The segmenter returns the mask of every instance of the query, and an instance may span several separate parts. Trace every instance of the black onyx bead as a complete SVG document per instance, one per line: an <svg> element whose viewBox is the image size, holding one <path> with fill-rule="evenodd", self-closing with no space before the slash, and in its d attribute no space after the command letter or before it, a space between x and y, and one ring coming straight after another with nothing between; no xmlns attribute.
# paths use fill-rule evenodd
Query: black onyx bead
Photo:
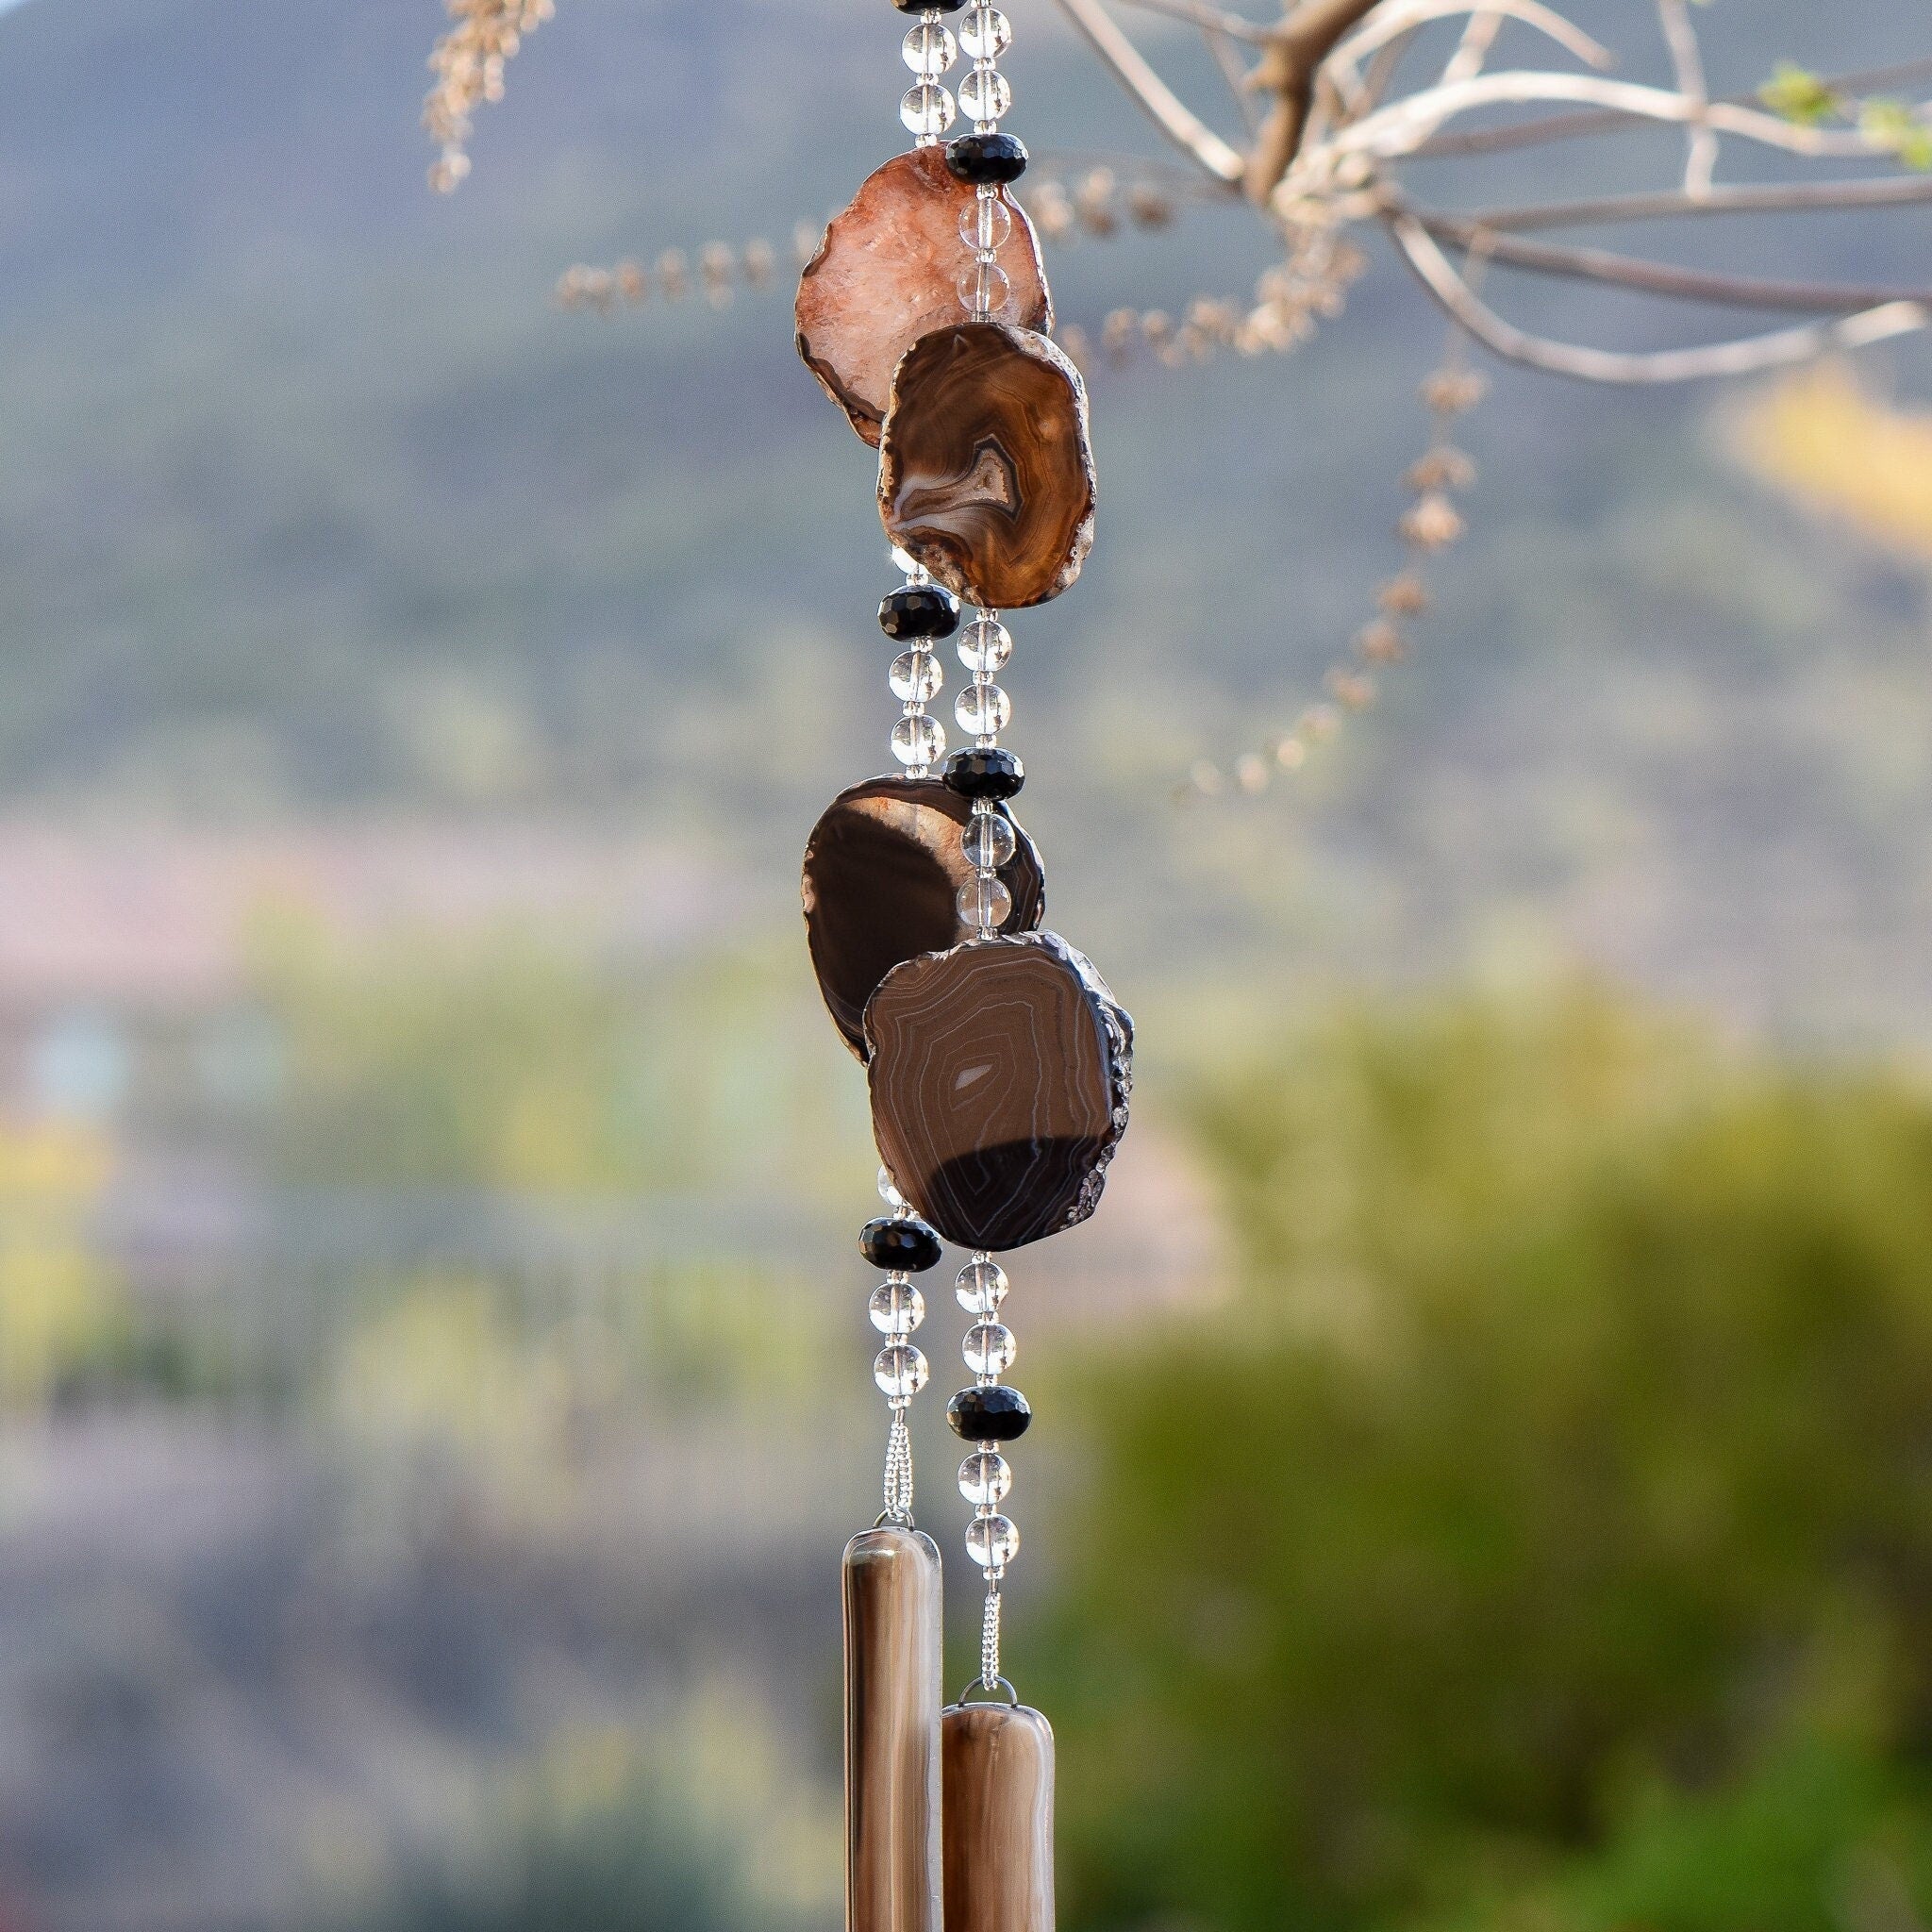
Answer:
<svg viewBox="0 0 1932 1932"><path fill-rule="evenodd" d="M892 0L896 9L904 13L917 13L928 10L949 13L958 11L967 4L969 0Z"/></svg>
<svg viewBox="0 0 1932 1932"><path fill-rule="evenodd" d="M956 792L973 799L1007 800L1017 794L1025 783L1022 761L1012 753L1000 747L975 747L959 750L947 759L943 775L946 786Z"/></svg>
<svg viewBox="0 0 1932 1932"><path fill-rule="evenodd" d="M1015 136L1002 132L974 132L958 137L950 142L946 151L947 167L956 178L975 185L1008 184L1018 179L1026 170L1029 158L1024 142Z"/></svg>
<svg viewBox="0 0 1932 1932"><path fill-rule="evenodd" d="M919 1273L927 1271L938 1265L943 1254L940 1238L930 1226L917 1219L880 1218L868 1223L861 1232L859 1242L860 1253L870 1264L891 1271Z"/></svg>
<svg viewBox="0 0 1932 1932"><path fill-rule="evenodd" d="M958 628L961 604L956 595L938 584L906 586L889 593L880 603L878 616L880 626L887 636L899 641L950 637Z"/></svg>
<svg viewBox="0 0 1932 1932"><path fill-rule="evenodd" d="M947 1418L950 1425L962 1440L973 1442L1015 1441L1030 1427L1031 1410L1023 1393L1008 1386L974 1386L958 1391L948 1404Z"/></svg>

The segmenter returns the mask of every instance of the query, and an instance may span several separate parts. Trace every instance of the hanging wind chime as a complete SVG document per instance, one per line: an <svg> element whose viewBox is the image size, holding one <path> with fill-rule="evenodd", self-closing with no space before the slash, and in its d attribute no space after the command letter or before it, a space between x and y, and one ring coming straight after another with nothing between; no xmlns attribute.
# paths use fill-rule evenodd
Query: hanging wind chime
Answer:
<svg viewBox="0 0 1932 1932"><path fill-rule="evenodd" d="M897 772L853 786L832 802L810 836L803 871L808 950L832 1020L867 1070L886 1213L863 1228L859 1252L883 1274L868 1310L883 1339L874 1375L890 1407L883 1512L844 1552L846 1932L1053 1932L1053 1737L1046 1718L1023 1705L1001 1670L1001 1591L1021 1539L1004 1506L1013 1479L1006 1452L1031 1423L1026 1398L1002 1379L1016 1358L1000 1256L1071 1227L1092 1214L1127 1117L1133 1027L1086 958L1045 928L1041 854L1010 812L1025 773L1001 741L1011 705L997 680L1013 648L1003 614L1050 601L1075 582L1092 541L1095 491L1085 391L1075 367L1049 340L1053 312L1035 229L1007 191L1026 169L1026 148L999 126L1012 93L996 62L1012 39L1008 16L985 0L893 1L913 21L903 46L914 80L900 108L916 145L875 171L828 228L798 291L797 341L806 362L878 457L878 508L903 580L879 604L879 625L899 650L889 678L903 709L891 733ZM966 1448L958 1487L973 1509L964 1546L986 1586L979 1675L957 1705L943 1706L941 1551L915 1524L908 1410L930 1373L914 1337L926 1313L918 1279L941 1264L945 1241L966 1252L956 1292L971 1321L962 1350L974 1381L951 1398L947 1419ZM970 677L953 709L967 745L945 757L940 646L953 638ZM971 63L956 102L943 80L963 51ZM945 140L960 110L973 129Z"/></svg>

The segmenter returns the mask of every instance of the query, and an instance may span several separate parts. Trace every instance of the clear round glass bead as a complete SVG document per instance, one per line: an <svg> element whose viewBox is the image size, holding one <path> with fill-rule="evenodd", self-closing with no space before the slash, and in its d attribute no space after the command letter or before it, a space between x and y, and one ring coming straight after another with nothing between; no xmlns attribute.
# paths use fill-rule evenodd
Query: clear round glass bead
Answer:
<svg viewBox="0 0 1932 1932"><path fill-rule="evenodd" d="M956 1295L961 1307L969 1313L986 1317L995 1315L1010 1289L1008 1277L1001 1265L990 1259L974 1259L960 1269L956 1283Z"/></svg>
<svg viewBox="0 0 1932 1932"><path fill-rule="evenodd" d="M962 664L975 673L997 674L1010 658L1012 648L1012 639L1007 627L996 619L982 617L973 621L964 628L958 649Z"/></svg>
<svg viewBox="0 0 1932 1932"><path fill-rule="evenodd" d="M957 901L960 921L971 930L982 932L998 930L1011 915L1013 903L1010 891L995 873L975 876L960 889Z"/></svg>
<svg viewBox="0 0 1932 1932"><path fill-rule="evenodd" d="M965 1457L958 1470L958 1486L963 1498L973 1505L997 1507L1010 1491L1012 1477L1010 1468L1003 1455L989 1451L976 1451Z"/></svg>
<svg viewBox="0 0 1932 1932"><path fill-rule="evenodd" d="M890 559L894 568L911 581L924 582L926 575L922 565L906 551L895 545L890 549Z"/></svg>
<svg viewBox="0 0 1932 1932"><path fill-rule="evenodd" d="M974 316L997 317L1008 308L1011 300L1011 288L1009 278L996 261L972 259L961 269L957 279L958 299L962 308Z"/></svg>
<svg viewBox="0 0 1932 1932"><path fill-rule="evenodd" d="M968 1330L962 1345L962 1353L967 1366L975 1375L999 1375L1010 1368L1017 1355L1017 1341L1011 1330L1000 1323L980 1323Z"/></svg>
<svg viewBox="0 0 1932 1932"><path fill-rule="evenodd" d="M975 812L961 832L962 851L968 862L979 871L996 871L1011 862L1017 849L1017 835L1013 824L1003 813L995 812Z"/></svg>
<svg viewBox="0 0 1932 1932"><path fill-rule="evenodd" d="M920 1290L908 1281L888 1279L876 1287L870 1297L868 1314L873 1325L882 1334L896 1338L908 1337L923 1324L925 1312L924 1297Z"/></svg>
<svg viewBox="0 0 1932 1932"><path fill-rule="evenodd" d="M918 137L937 137L945 133L954 123L957 106L949 90L936 83L923 81L907 92L901 102L901 120L908 130Z"/></svg>
<svg viewBox="0 0 1932 1932"><path fill-rule="evenodd" d="M974 4L969 9L960 26L959 42L966 54L974 59L997 59L1012 43L1012 29L1009 20L997 7L988 4Z"/></svg>
<svg viewBox="0 0 1932 1932"><path fill-rule="evenodd" d="M924 23L912 27L904 40L902 52L907 67L916 75L936 79L947 72L957 61L958 50L953 33L942 25Z"/></svg>
<svg viewBox="0 0 1932 1932"><path fill-rule="evenodd" d="M905 701L924 703L937 695L943 686L943 672L934 654L925 650L914 650L901 654L892 663L890 673L890 685L894 695Z"/></svg>
<svg viewBox="0 0 1932 1932"><path fill-rule="evenodd" d="M975 683L963 688L956 703L955 716L961 730L974 737L994 736L1006 728L1011 719L1011 704L1008 695L998 685Z"/></svg>
<svg viewBox="0 0 1932 1932"><path fill-rule="evenodd" d="M976 1516L969 1526L966 1537L968 1555L981 1570L1004 1570L1021 1547L1018 1527L1004 1515Z"/></svg>
<svg viewBox="0 0 1932 1932"><path fill-rule="evenodd" d="M1007 204L996 195L981 194L962 210L959 221L961 242L969 248L979 251L995 252L1007 242L1012 232L1012 215Z"/></svg>
<svg viewBox="0 0 1932 1932"><path fill-rule="evenodd" d="M904 1401L917 1395L926 1383L929 1374L926 1358L919 1348L901 1342L894 1342L880 1350L874 1360L874 1379L880 1391L891 1400Z"/></svg>
<svg viewBox="0 0 1932 1932"><path fill-rule="evenodd" d="M890 1208L895 1209L906 1205L904 1197L898 1189L889 1170L882 1164L877 1170L876 1188L881 1200Z"/></svg>
<svg viewBox="0 0 1932 1932"><path fill-rule="evenodd" d="M1007 79L995 67L976 67L961 79L958 102L959 109L977 124L995 121L1008 112L1012 104L1012 91Z"/></svg>
<svg viewBox="0 0 1932 1932"><path fill-rule="evenodd" d="M903 716L895 724L891 734L891 748L898 760L908 767L932 764L943 754L945 741L943 728L937 720L924 714Z"/></svg>

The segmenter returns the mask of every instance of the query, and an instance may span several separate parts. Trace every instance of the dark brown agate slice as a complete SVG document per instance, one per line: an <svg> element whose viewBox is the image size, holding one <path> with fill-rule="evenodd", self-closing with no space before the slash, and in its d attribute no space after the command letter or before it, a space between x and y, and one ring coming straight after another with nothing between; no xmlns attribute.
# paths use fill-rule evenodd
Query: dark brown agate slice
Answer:
<svg viewBox="0 0 1932 1932"><path fill-rule="evenodd" d="M863 1016L867 1000L891 969L923 953L946 950L965 936L957 909L957 894L974 874L959 845L961 829L971 814L971 803L938 779L887 775L850 788L834 800L811 833L804 859L803 898L808 946L827 1008L848 1044L863 1059L866 1054ZM1001 873L1014 904L1005 930L1018 932L1036 928L1044 915L1044 875L1039 850L1016 824L1017 852Z"/></svg>
<svg viewBox="0 0 1932 1932"><path fill-rule="evenodd" d="M1088 961L1057 934L1037 932L968 941L946 953L914 958L886 975L864 1014L874 1131L882 1161L908 1200L946 1239L968 1249L1008 1250L1043 1239L1089 1218L1099 1201L1106 1170L1127 1124L1133 1025Z"/></svg>
<svg viewBox="0 0 1932 1932"><path fill-rule="evenodd" d="M879 502L888 536L940 581L968 601L991 608L1022 608L1056 598L1076 579L1092 542L1096 488L1084 385L1072 362L1041 335L992 322L961 322L932 330L908 349L895 373L881 446Z"/></svg>
<svg viewBox="0 0 1932 1932"><path fill-rule="evenodd" d="M834 219L801 281L795 312L798 351L867 443L877 446L894 370L908 348L925 333L960 317L958 275L969 255L960 231L961 215L974 203L977 188L952 175L942 147L932 146L896 157L869 176L849 207ZM1008 318L1030 329L1050 330L1054 318L1037 236L1024 209L1008 199L1013 232L999 251L1000 265L1012 284Z"/></svg>

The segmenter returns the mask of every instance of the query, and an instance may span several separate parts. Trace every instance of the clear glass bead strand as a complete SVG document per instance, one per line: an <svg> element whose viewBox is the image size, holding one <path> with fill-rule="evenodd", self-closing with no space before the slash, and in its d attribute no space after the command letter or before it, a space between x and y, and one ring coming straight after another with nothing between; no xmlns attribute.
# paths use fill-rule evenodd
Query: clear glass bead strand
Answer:
<svg viewBox="0 0 1932 1932"><path fill-rule="evenodd" d="M1010 110L1012 100L1011 85L996 67L979 63L961 79L958 107L981 129L987 129Z"/></svg>
<svg viewBox="0 0 1932 1932"><path fill-rule="evenodd" d="M959 44L967 57L974 60L996 61L1012 43L1012 28L1007 15L996 5L975 4L969 8L960 25Z"/></svg>
<svg viewBox="0 0 1932 1932"><path fill-rule="evenodd" d="M926 22L913 26L904 39L902 51L906 66L916 75L935 82L955 65L958 57L958 46L952 32L943 25Z"/></svg>
<svg viewBox="0 0 1932 1932"><path fill-rule="evenodd" d="M901 123L923 142L931 143L944 135L954 123L957 109L953 94L944 87L935 82L922 81L907 92L901 102Z"/></svg>

